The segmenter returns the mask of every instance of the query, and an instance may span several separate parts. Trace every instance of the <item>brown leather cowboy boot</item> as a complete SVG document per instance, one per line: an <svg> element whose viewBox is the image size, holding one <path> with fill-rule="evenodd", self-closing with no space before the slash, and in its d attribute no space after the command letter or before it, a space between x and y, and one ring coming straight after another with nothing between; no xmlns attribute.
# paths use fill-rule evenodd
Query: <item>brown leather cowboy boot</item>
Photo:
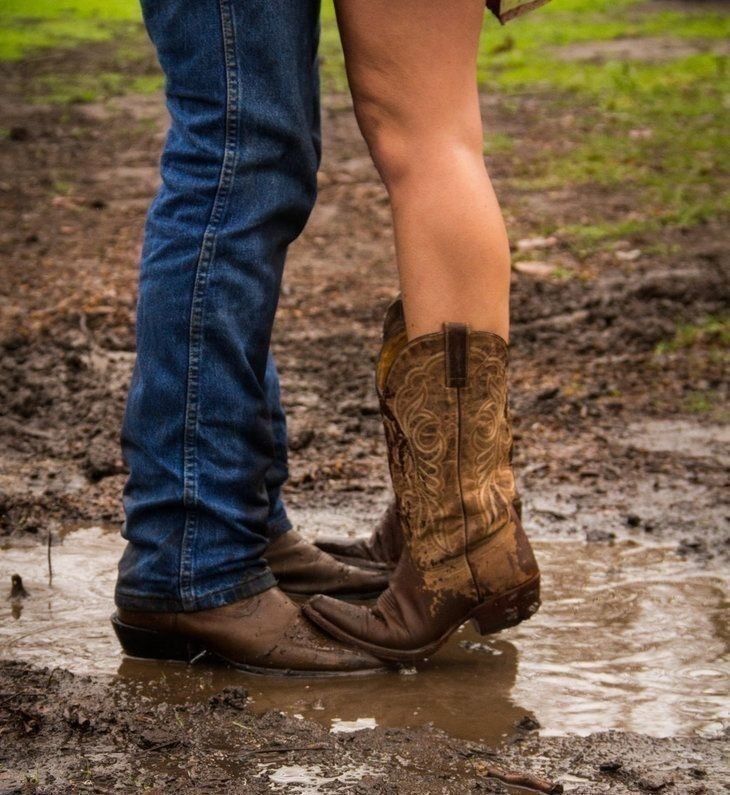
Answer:
<svg viewBox="0 0 730 795"><path fill-rule="evenodd" d="M366 653L349 648L326 636L301 615L301 610L282 591L274 587L252 597L218 608L186 613L137 612L119 609L111 621L124 651L127 655L139 658L190 662L206 652L244 671L262 674L300 676L338 676L364 674L384 670L380 662Z"/></svg>
<svg viewBox="0 0 730 795"><path fill-rule="evenodd" d="M314 544L321 550L348 564L365 568L378 569L389 571L395 568L400 557L403 541L396 500L392 500L369 538L349 540L336 537L327 537L316 539ZM403 347L407 342L407 336L402 301L399 295L389 305L386 310L383 323L381 358L383 350Z"/></svg>
<svg viewBox="0 0 730 795"><path fill-rule="evenodd" d="M385 345L380 358L377 378L389 451L390 468L404 532L404 550L389 587L372 608L356 607L318 595L303 608L306 615L337 638L357 645L383 659L414 661L431 655L465 620L474 619L481 634L494 632L529 618L539 607L539 569L513 504L515 485L510 462L511 432L507 407L507 345L502 338L488 332L471 332L462 324L446 324L443 332L422 336L401 347Z"/></svg>
<svg viewBox="0 0 730 795"><path fill-rule="evenodd" d="M319 538L314 542L318 548L344 563L366 569L388 572L394 569L400 557L403 542L400 521L395 500L392 499L369 538L348 539L335 536Z"/></svg>
<svg viewBox="0 0 730 795"><path fill-rule="evenodd" d="M403 539L396 501L392 499L383 515L368 539L345 539L335 536L316 539L315 544L318 548L339 560L348 564L364 568L392 570L396 567L403 547ZM383 327L383 346L398 350L407 344L407 336L402 301L400 296L393 300L386 310ZM512 503L521 521L522 518L522 502L516 491Z"/></svg>
<svg viewBox="0 0 730 795"><path fill-rule="evenodd" d="M265 553L265 558L282 591L291 596L309 596L320 593L343 599L354 599L363 600L376 598L388 585L388 570L373 570L352 566L338 560L309 543L296 530L289 530L270 544Z"/></svg>

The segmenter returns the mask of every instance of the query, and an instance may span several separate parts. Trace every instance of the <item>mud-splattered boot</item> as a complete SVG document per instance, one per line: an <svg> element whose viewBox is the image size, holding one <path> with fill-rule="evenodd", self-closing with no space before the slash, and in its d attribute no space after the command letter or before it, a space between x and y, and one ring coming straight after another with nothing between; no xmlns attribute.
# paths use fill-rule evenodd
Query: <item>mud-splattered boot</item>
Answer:
<svg viewBox="0 0 730 795"><path fill-rule="evenodd" d="M539 607L539 569L513 504L516 489L510 459L512 441L507 405L508 344L498 336L485 332L472 332L462 324L446 324L443 332L422 336L401 347L383 346L377 376L389 452L390 469L404 536L404 549L389 587L372 608L357 607L317 595L303 608L308 617L335 637L357 645L382 659L412 661L431 656L462 623L473 618L481 634L493 633L530 617Z"/></svg>
<svg viewBox="0 0 730 795"><path fill-rule="evenodd" d="M366 674L384 670L380 662L368 654L340 643L320 631L301 614L300 608L279 589L274 587L254 596L217 608L191 612L144 612L119 609L112 618L112 623L124 652L131 657L190 662L205 655L216 658L247 672L270 675L307 676L349 676Z"/></svg>
<svg viewBox="0 0 730 795"><path fill-rule="evenodd" d="M403 547L403 537L397 504L394 498L388 505L369 538L348 539L336 536L317 538L314 543L318 548L347 564L369 569L392 570L396 567ZM398 296L387 308L384 319L382 336L383 350L398 351L407 344L407 338L402 299ZM522 519L522 506L520 497L516 492L513 503L519 518Z"/></svg>

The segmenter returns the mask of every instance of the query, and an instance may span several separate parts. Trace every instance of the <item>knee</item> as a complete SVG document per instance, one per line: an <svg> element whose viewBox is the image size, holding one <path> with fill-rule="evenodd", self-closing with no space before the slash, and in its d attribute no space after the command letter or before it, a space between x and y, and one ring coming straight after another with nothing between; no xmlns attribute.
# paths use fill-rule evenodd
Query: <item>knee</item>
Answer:
<svg viewBox="0 0 730 795"><path fill-rule="evenodd" d="M409 107L406 103L390 102L380 96L355 98L355 109L359 124L374 163L388 191L398 190L399 186L425 178L437 178L441 173L445 176L460 163L468 163L470 167L483 163L483 150L481 120L478 113L459 113L453 109L445 116L426 109Z"/></svg>
<svg viewBox="0 0 730 795"><path fill-rule="evenodd" d="M373 161L385 185L389 190L406 176L410 172L412 153L411 146L414 135L412 125L395 103L390 103L381 95L374 94L354 96L355 111L360 129L366 142Z"/></svg>

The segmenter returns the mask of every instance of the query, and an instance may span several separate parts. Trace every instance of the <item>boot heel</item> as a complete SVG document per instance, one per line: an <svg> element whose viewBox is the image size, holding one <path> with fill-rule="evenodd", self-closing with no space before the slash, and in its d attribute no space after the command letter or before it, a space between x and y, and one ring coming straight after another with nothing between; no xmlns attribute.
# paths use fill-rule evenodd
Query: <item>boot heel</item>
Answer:
<svg viewBox="0 0 730 795"><path fill-rule="evenodd" d="M540 576L536 575L533 579L510 591L482 603L473 610L470 617L477 632L482 635L488 635L518 624L534 615L540 607Z"/></svg>
<svg viewBox="0 0 730 795"><path fill-rule="evenodd" d="M160 660L189 662L206 650L201 645L178 636L162 633L126 624L115 615L111 619L112 624L123 651L129 656L138 658Z"/></svg>

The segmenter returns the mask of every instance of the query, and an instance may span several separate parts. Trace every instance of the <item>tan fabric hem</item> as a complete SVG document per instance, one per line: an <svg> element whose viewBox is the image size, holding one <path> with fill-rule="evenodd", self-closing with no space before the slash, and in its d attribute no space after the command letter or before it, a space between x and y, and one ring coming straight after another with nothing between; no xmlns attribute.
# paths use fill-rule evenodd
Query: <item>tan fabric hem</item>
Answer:
<svg viewBox="0 0 730 795"><path fill-rule="evenodd" d="M521 15L546 4L550 0L532 0L518 7L502 13L491 9L499 21L504 25L509 21Z"/></svg>

